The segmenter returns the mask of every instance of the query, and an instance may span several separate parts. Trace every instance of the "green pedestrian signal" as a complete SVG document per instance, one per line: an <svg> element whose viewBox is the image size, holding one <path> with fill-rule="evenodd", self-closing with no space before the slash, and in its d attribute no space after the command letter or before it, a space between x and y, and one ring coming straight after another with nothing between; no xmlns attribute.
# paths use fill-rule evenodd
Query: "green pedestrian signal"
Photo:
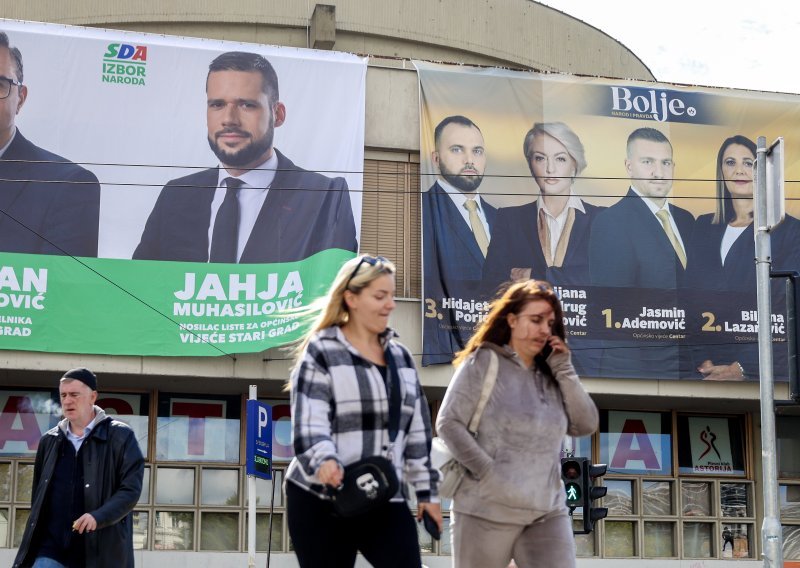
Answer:
<svg viewBox="0 0 800 568"><path fill-rule="evenodd" d="M581 457L561 458L561 477L565 488L566 498L566 504L570 511L570 517L578 508L578 515L582 518L583 530L572 529L574 534L590 534L594 528L596 523L606 517L609 509L596 506L595 501L599 500L606 496L607 488L600 485L595 485L595 480L606 474L608 467L604 464L593 464L590 458Z"/></svg>
<svg viewBox="0 0 800 568"><path fill-rule="evenodd" d="M579 485L575 483L569 483L565 486L567 498L567 502L568 506L573 507L577 506L581 503L582 495L581 489Z"/></svg>
<svg viewBox="0 0 800 568"><path fill-rule="evenodd" d="M572 510L583 505L584 488L582 487L584 477L583 473L587 459L585 458L562 458L561 463L561 476L564 484L566 495L566 504Z"/></svg>

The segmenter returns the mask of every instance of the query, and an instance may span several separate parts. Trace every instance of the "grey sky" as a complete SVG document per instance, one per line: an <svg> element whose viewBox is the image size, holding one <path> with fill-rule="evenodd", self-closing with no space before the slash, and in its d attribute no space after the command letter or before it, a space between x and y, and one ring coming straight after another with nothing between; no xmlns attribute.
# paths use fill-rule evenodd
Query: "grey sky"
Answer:
<svg viewBox="0 0 800 568"><path fill-rule="evenodd" d="M782 92L800 93L800 77L795 64L795 55L800 38L800 5L790 0L775 0L771 3L734 0L715 2L700 0L673 0L669 2L648 2L640 0L540 0L545 4L587 22L618 40L631 50L648 66L658 81Z"/></svg>

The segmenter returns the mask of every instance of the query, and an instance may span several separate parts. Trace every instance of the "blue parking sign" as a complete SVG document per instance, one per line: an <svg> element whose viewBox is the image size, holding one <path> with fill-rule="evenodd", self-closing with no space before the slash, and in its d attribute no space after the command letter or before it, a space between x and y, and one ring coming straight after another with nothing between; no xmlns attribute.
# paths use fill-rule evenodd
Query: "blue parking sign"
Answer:
<svg viewBox="0 0 800 568"><path fill-rule="evenodd" d="M246 408L246 473L263 479L272 480L272 410L270 405L253 400L248 400Z"/></svg>

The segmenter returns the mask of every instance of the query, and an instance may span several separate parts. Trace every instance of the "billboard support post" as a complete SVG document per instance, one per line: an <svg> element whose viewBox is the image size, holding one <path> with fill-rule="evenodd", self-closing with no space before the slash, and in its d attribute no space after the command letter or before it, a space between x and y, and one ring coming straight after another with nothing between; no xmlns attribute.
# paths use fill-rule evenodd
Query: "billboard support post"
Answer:
<svg viewBox="0 0 800 568"><path fill-rule="evenodd" d="M779 515L776 454L776 435L774 405L773 355L772 351L770 278L771 258L771 239L770 232L781 220L769 218L768 209L768 192L777 190L774 181L768 187L767 164L770 159L765 137L758 137L754 211L757 290L761 417L762 461L764 512L762 527L762 547L765 568L783 568L782 551L782 533ZM779 151L774 157L783 155Z"/></svg>
<svg viewBox="0 0 800 568"><path fill-rule="evenodd" d="M248 521L247 525L248 545L248 568L255 568L256 552L256 478L254 475L247 475L248 493ZM249 385L249 400L257 400L257 385Z"/></svg>
<svg viewBox="0 0 800 568"><path fill-rule="evenodd" d="M272 455L272 409L270 405L257 401L257 386L250 384L249 397L246 407L246 429L245 460L248 483L248 567L255 567L256 543L256 507L258 499L256 484L256 478L268 480L272 483L272 500L270 504L267 557L267 568L270 564L272 520L274 507L274 486L275 482Z"/></svg>

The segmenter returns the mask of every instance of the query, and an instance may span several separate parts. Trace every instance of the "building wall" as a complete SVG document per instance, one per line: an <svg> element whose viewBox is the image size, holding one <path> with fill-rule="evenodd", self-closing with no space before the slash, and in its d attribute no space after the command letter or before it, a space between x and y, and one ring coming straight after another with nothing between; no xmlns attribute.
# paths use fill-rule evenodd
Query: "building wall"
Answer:
<svg viewBox="0 0 800 568"><path fill-rule="evenodd" d="M549 7L526 0L443 0L432 7L426 0L412 0L396 3L351 0L328 2L336 7L334 49L372 55L367 73L365 155L367 161L419 164L419 97L416 73L409 59L416 58L474 64L648 80L654 79L649 70L635 55L616 40L589 25ZM117 4L94 0L23 2L0 0L4 18L27 20L300 47L310 46L312 3L245 0L225 4L214 0L159 2L154 0ZM224 377L254 381L286 380L289 365L281 351L236 356L235 360L226 358L102 357L0 351L0 358L8 359L6 369L55 372L82 362L102 372L123 376ZM406 343L420 346L421 318L418 287L399 285L399 295L409 298L412 305L404 307L402 320L396 322ZM418 224L402 236L404 253L418 251L408 258L408 281L420 278L419 236ZM366 250L379 245L380 237L365 230ZM432 384L444 385L446 372L438 369L430 373ZM407 217L409 212L398 208L397 215Z"/></svg>
<svg viewBox="0 0 800 568"><path fill-rule="evenodd" d="M623 45L591 26L540 4L526 0L407 0L393 3L363 0L330 0L336 9L334 49L372 55L367 73L365 155L365 186L373 182L375 199L365 203L361 250L398 259L400 301L391 322L413 353L421 353L419 189L419 98L417 78L410 60L418 59L647 80L654 79L647 67ZM59 371L80 365L89 366L101 376L103 391L141 391L149 396L151 447L157 434L157 398L161 392L244 396L250 383L258 386L260 398L285 399L283 388L292 361L288 352L276 349L263 353L214 358L120 357L0 351L0 388L52 388ZM211 0L159 2L152 0L123 4L94 0L24 2L0 0L3 15L8 18L300 47L313 46L324 34L310 27L314 3L243 0L225 4ZM758 412L759 385L752 383L722 383L588 379L584 383L601 408L618 410L696 413L723 412L751 417ZM170 553L170 565L221 566L244 559L243 553ZM449 365L421 369L421 377L435 410L453 372ZM760 431L757 419L748 421L748 484L760 488ZM690 560L663 560L581 559L579 566L643 566L692 565ZM240 529L244 526L244 499L232 507L205 508L198 504L172 510L202 515L210 512L236 515ZM150 454L150 467L189 467L199 477L214 466L201 461L157 463ZM12 515L26 503L12 494L4 501L0 490L0 528L4 509ZM579 541L579 549L601 555L607 540L605 533L596 541ZM6 462L16 488L28 463L25 459ZM161 565L164 552L137 551L142 565ZM755 490L748 523L759 527L762 506ZM277 554L275 566L295 566L292 554ZM240 463L223 463L218 468L232 470L243 480ZM446 557L429 557L426 563L432 567L448 565ZM160 506L151 501L136 509L155 515ZM686 521L676 514L666 520L681 531ZM786 385L776 385L776 399L789 398ZM725 561L704 559L702 566L714 567L730 565ZM394 224L394 233L387 233L385 217L376 222L378 210ZM14 550L0 548L0 564L12 557ZM706 520L718 530L724 520L717 515ZM738 566L755 566L755 562L739 561ZM629 476L637 488L644 480ZM239 533L240 550L244 550L244 535ZM638 524L638 544L645 533ZM757 544L750 558L757 559ZM676 487L683 480L671 478ZM709 480L718 488L720 479ZM638 516L631 522L644 524Z"/></svg>

